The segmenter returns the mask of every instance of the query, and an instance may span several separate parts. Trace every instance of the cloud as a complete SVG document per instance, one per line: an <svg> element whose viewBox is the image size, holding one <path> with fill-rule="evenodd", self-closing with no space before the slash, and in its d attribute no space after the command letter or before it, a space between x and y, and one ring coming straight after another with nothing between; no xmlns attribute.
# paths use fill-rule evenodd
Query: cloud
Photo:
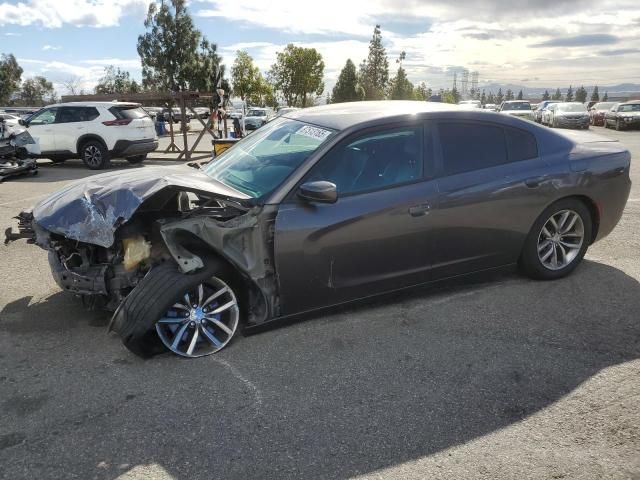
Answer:
<svg viewBox="0 0 640 480"><path fill-rule="evenodd" d="M618 43L621 39L616 36L608 34L585 34L569 37L565 37L555 38L539 43L530 46L536 48L545 47L576 47L598 45L606 45Z"/></svg>
<svg viewBox="0 0 640 480"><path fill-rule="evenodd" d="M8 36L18 37L22 35L20 33L12 32L7 32L3 35Z"/></svg>
<svg viewBox="0 0 640 480"><path fill-rule="evenodd" d="M0 4L0 25L6 25L10 24L23 26L38 25L48 28L59 28L66 24L78 26L101 27L110 27L119 25L120 19L126 15L143 15L148 5L148 0L27 0L26 2L10 3L5 1Z"/></svg>
<svg viewBox="0 0 640 480"><path fill-rule="evenodd" d="M629 54L640 53L640 48L623 48L621 49L614 49L602 50L598 52L598 55L607 56L614 56L625 55Z"/></svg>
<svg viewBox="0 0 640 480"><path fill-rule="evenodd" d="M60 50L61 48L60 46L46 45L45 44L42 48L43 51L53 51Z"/></svg>

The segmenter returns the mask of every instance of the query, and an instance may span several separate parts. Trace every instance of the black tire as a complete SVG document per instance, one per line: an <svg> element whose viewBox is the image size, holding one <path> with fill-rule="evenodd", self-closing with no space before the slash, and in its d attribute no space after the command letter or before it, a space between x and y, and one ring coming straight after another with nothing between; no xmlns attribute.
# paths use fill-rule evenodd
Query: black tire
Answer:
<svg viewBox="0 0 640 480"><path fill-rule="evenodd" d="M147 158L147 154L142 154L144 155L139 155L128 157L126 158L129 163L133 164L137 164L141 163Z"/></svg>
<svg viewBox="0 0 640 480"><path fill-rule="evenodd" d="M89 140L84 142L83 142L79 150L80 157L87 168L94 170L98 170L106 168L109 166L110 158L109 152L103 143L98 140Z"/></svg>
<svg viewBox="0 0 640 480"><path fill-rule="evenodd" d="M114 314L111 329L119 334L125 347L138 356L145 358L168 351L164 346L156 333L155 324L167 311L174 304L188 291L213 276L229 276L223 265L219 262L212 258L204 259L206 265L201 269L191 274L184 274L179 271L177 265L173 262L167 262L153 268L128 295Z"/></svg>
<svg viewBox="0 0 640 480"><path fill-rule="evenodd" d="M540 280L554 280L567 276L578 266L585 254L592 239L592 219L589 210L582 201L574 198L569 198L558 201L546 208L534 223L525 241L519 261L519 266L523 273L533 279ZM584 237L579 251L575 258L563 268L556 270L551 270L544 266L539 257L538 252L538 240L541 234L543 227L552 215L565 210L571 210L579 215L584 227Z"/></svg>

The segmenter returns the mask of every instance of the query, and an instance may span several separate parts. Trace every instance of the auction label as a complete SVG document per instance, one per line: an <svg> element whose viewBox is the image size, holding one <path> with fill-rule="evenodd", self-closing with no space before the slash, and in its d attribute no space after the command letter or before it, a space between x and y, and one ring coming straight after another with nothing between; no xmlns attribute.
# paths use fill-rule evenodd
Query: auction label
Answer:
<svg viewBox="0 0 640 480"><path fill-rule="evenodd" d="M306 125L297 131L296 134L297 134L312 138L319 140L323 140L327 138L331 133L331 131L316 127Z"/></svg>

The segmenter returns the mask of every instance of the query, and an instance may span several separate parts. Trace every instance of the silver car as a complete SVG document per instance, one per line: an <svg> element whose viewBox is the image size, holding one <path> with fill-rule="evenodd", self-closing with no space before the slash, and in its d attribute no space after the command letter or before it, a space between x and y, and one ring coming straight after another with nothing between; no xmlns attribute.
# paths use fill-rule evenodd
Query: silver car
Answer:
<svg viewBox="0 0 640 480"><path fill-rule="evenodd" d="M503 101L498 112L510 115L529 120L533 120L533 114L530 102L526 101L518 100L513 101Z"/></svg>
<svg viewBox="0 0 640 480"><path fill-rule="evenodd" d="M589 129L590 117L586 107L583 103L576 102L555 103L548 107L549 113L547 123L549 126L557 128L561 127L581 129Z"/></svg>

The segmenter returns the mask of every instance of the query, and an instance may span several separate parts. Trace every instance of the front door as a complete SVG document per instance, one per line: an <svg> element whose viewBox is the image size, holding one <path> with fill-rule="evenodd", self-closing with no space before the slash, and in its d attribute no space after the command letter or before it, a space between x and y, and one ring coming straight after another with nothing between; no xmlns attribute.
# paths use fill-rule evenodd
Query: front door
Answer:
<svg viewBox="0 0 640 480"><path fill-rule="evenodd" d="M44 109L38 112L31 117L28 122L28 129L31 136L39 143L40 149L42 154L52 153L56 151L56 147L54 125L58 108L56 107Z"/></svg>
<svg viewBox="0 0 640 480"><path fill-rule="evenodd" d="M431 164L424 161L426 151L431 151L431 141L424 142L424 128L422 123L370 131L350 137L336 146L312 168L304 181L327 180L337 185L338 197L337 203L313 203L299 198L293 193L280 207L276 220L275 248L277 269L280 286L282 315L292 314L428 281L431 261L430 214L437 197L437 183L429 178Z"/></svg>

